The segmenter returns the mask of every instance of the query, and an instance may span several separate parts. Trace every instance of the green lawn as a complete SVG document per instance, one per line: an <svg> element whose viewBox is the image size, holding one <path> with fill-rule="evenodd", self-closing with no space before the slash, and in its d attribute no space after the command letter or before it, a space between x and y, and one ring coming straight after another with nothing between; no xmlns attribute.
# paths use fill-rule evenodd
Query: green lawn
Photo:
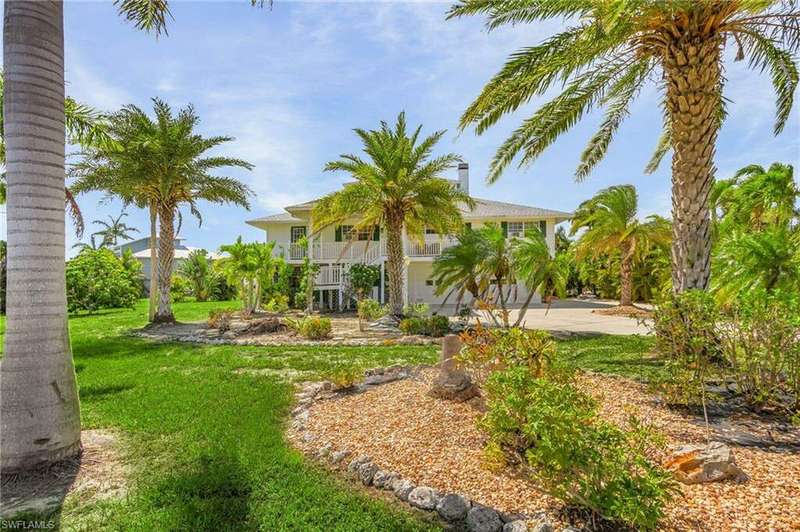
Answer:
<svg viewBox="0 0 800 532"><path fill-rule="evenodd" d="M145 530L420 530L437 528L400 508L364 495L306 460L286 446L282 433L291 405L292 379L317 379L342 366L365 368L392 364L434 362L437 348L426 346L356 347L329 348L291 347L203 346L155 343L126 336L126 331L146 323L146 302L142 301L134 310L119 310L71 318L70 325L85 428L111 428L123 435L124 457L133 471L128 497L84 506L68 498L61 513L62 529ZM649 349L649 340L609 337L559 343L561 353L581 366L632 375L654 370L651 362L643 363L641 353ZM184 321L204 319L210 309L236 303L183 303L175 305L177 319Z"/></svg>

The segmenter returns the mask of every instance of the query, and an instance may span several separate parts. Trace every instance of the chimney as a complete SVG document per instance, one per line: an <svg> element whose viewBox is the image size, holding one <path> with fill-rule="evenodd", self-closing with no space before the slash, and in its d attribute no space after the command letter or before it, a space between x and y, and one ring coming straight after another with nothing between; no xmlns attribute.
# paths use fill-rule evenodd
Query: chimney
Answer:
<svg viewBox="0 0 800 532"><path fill-rule="evenodd" d="M458 164L458 172L459 188L465 193L469 194L469 166L467 162L463 162Z"/></svg>

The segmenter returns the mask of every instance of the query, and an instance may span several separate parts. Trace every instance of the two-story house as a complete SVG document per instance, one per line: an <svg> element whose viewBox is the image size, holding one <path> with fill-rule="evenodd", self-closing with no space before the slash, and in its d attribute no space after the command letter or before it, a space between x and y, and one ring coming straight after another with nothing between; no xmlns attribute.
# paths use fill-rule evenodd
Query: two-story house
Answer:
<svg viewBox="0 0 800 532"><path fill-rule="evenodd" d="M381 231L362 231L353 236L352 228L356 220L323 229L312 235L312 212L317 200L285 207L285 212L246 221L250 225L265 231L266 241L276 241L275 253L284 256L288 263L299 267L307 253L312 261L321 266L316 281L316 296L321 308L341 308L348 305L346 298L346 272L351 264L358 262L378 265L381 271L381 282L374 288L372 296L382 302L387 302L386 257L385 241ZM501 225L508 238L519 236L533 228L543 231L552 253L555 247L555 225L570 218L570 213L473 197L476 205L471 209L466 206L462 207L463 221L474 229L490 222ZM442 303L443 297L435 295L435 288L432 276L432 262L443 250L457 241L452 235L439 235L432 232L425 235L423 242L404 237L405 262L404 281L404 298L406 303L427 303L432 305ZM458 168L458 179L452 183L469 193L469 166L462 162ZM307 249L297 243L305 236L311 236L311 242ZM525 298L525 288L521 284L516 291L518 300Z"/></svg>

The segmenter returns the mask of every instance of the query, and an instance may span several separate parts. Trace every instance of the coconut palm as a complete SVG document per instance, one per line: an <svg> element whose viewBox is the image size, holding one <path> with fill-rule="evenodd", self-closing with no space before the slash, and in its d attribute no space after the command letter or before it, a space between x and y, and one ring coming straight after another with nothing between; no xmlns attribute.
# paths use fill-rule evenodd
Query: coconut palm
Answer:
<svg viewBox="0 0 800 532"><path fill-rule="evenodd" d="M458 189L442 177L445 171L455 166L461 159L453 153L431 158L433 149L446 131L440 131L420 140L421 125L409 134L404 113L400 113L393 128L383 121L377 130L354 129L363 143L367 161L356 154L343 154L339 160L330 162L325 166L325 171L344 171L350 173L357 181L320 199L315 206L312 215L314 231L353 218L358 218L353 230L371 230L377 227L385 228L387 244L387 267L389 278L389 305L394 316L401 316L403 307L402 292L404 269L403 230L409 237L422 239L426 226L442 234L453 233L461 227L462 221L459 205L474 205L468 195Z"/></svg>
<svg viewBox="0 0 800 532"><path fill-rule="evenodd" d="M108 217L109 221L101 220L94 220L92 224L101 225L103 229L94 233L93 236L102 236L102 245L107 246L116 246L119 239L126 240L131 239L131 233L138 233L139 230L124 223L122 219L129 215L123 210L116 218L110 215Z"/></svg>
<svg viewBox="0 0 800 532"><path fill-rule="evenodd" d="M513 326L517 327L521 325L534 294L539 293L543 301L547 301L549 306L552 296L564 297L569 276L569 262L566 253L556 255L552 254L542 233L536 230L526 231L523 237L514 238L512 242L512 253L514 276L518 282L522 282L526 287L528 294L519 311L518 318Z"/></svg>
<svg viewBox="0 0 800 532"><path fill-rule="evenodd" d="M252 165L244 160L217 155L207 156L205 152L234 139L224 136L204 137L194 132L199 120L191 104L175 114L164 101L153 99L155 120L133 104L110 116L108 131L115 143L108 146L99 146L85 151L83 159L74 166L73 173L76 178L72 188L77 191L102 190L121 198L125 203L151 207L158 215L157 285L159 298L153 322L174 322L170 298L170 291L174 258L175 223L182 205L188 206L192 214L202 223L197 201L202 200L217 203L232 203L249 209L248 198L252 193L247 186L232 178L215 176L209 172L219 168L234 167L252 169Z"/></svg>
<svg viewBox="0 0 800 532"><path fill-rule="evenodd" d="M736 48L736 60L747 59L751 68L769 73L776 92L777 112L774 133L781 133L791 112L798 76L794 53L800 48L800 13L795 0L675 0L658 2L650 0L581 0L559 1L523 0L462 0L451 8L449 16L486 15L488 29L563 17L570 27L539 44L515 52L461 117L461 129L473 125L480 135L504 116L563 82L563 90L526 119L497 150L488 178L493 182L518 156L521 166L529 165L560 136L596 107L605 107L605 116L583 153L575 177L582 180L604 156L613 137L643 87L652 80L660 87L665 114L663 132L647 171L654 171L665 154L672 148L673 240L673 290L706 289L709 283L711 236L708 201L715 174L714 157L717 135L726 112L723 94L723 58L726 45Z"/></svg>
<svg viewBox="0 0 800 532"><path fill-rule="evenodd" d="M2 428L0 432L0 469L6 472L27 468L73 455L80 450L80 419L77 389L68 336L65 278L65 221L61 212L64 207L65 119L64 71L63 52L63 4L59 1L37 2L11 0L4 2L3 60L4 70L3 125L7 183L8 259L8 285L15 287L8 295L4 356L0 366L0 384ZM145 3L128 0L120 5L139 3Z"/></svg>
<svg viewBox="0 0 800 532"><path fill-rule="evenodd" d="M573 235L580 229L585 229L576 246L576 260L581 260L588 255L596 257L603 253L618 251L620 255L620 306L632 306L633 283L632 272L635 256L654 243L664 243L669 241L670 225L668 221L658 216L649 216L644 223L637 220L638 198L636 190L632 185L620 185L603 189L590 199L580 204L573 217L571 231Z"/></svg>

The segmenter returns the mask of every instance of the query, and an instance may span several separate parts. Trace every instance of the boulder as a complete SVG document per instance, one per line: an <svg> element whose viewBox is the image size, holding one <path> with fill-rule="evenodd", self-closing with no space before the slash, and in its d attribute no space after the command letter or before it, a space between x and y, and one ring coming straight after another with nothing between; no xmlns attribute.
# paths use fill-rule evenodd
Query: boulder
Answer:
<svg viewBox="0 0 800 532"><path fill-rule="evenodd" d="M450 334L443 338L441 360L439 366L440 370L429 391L429 396L459 402L467 401L479 395L478 388L461 368L458 362L455 358L461 350L461 342L457 335Z"/></svg>
<svg viewBox="0 0 800 532"><path fill-rule="evenodd" d="M734 455L731 449L721 442L712 442L707 445L688 445L680 447L666 463L665 468L672 471L677 480L685 484L692 484L721 481L730 479L743 480L748 477L736 464Z"/></svg>
<svg viewBox="0 0 800 532"><path fill-rule="evenodd" d="M391 489L392 482L398 477L397 473L378 470L375 474L373 478L373 484L376 488Z"/></svg>
<svg viewBox="0 0 800 532"><path fill-rule="evenodd" d="M435 509L439 501L439 497L435 490L426 486L420 486L413 489L408 495L408 503L415 507L423 510L430 511Z"/></svg>
<svg viewBox="0 0 800 532"><path fill-rule="evenodd" d="M378 469L377 465L371 462L366 462L359 467L358 471L359 477L364 485L368 486L372 483L374 476Z"/></svg>
<svg viewBox="0 0 800 532"><path fill-rule="evenodd" d="M351 455L350 451L344 450L343 450L332 453L330 456L330 462L335 465L340 463Z"/></svg>
<svg viewBox="0 0 800 532"><path fill-rule="evenodd" d="M393 484L392 488L394 493L396 497L403 501L407 501L408 497L411 492L415 487L413 483L408 480L402 479L397 479Z"/></svg>
<svg viewBox="0 0 800 532"><path fill-rule="evenodd" d="M542 520L533 525L527 528L532 532L555 532L555 529L551 523L545 520Z"/></svg>
<svg viewBox="0 0 800 532"><path fill-rule="evenodd" d="M347 470L351 473L357 473L360 468L360 466L364 464L373 461L369 455L360 455L351 461L348 466Z"/></svg>
<svg viewBox="0 0 800 532"><path fill-rule="evenodd" d="M458 494L448 494L441 498L436 507L436 510L443 519L450 522L462 521L466 516L470 508L470 501L464 497Z"/></svg>
<svg viewBox="0 0 800 532"><path fill-rule="evenodd" d="M515 520L507 523L502 527L502 532L528 532L529 528L525 520ZM543 530L539 532L544 532Z"/></svg>
<svg viewBox="0 0 800 532"><path fill-rule="evenodd" d="M503 523L498 513L493 509L483 506L474 506L467 513L466 521L467 529L472 532L500 532L503 527Z"/></svg>

